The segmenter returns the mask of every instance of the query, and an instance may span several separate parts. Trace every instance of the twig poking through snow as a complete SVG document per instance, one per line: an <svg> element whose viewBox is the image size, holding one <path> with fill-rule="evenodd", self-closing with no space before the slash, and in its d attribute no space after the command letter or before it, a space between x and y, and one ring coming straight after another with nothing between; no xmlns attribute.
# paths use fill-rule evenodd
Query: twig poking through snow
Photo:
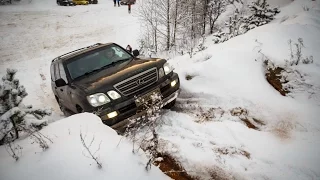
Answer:
<svg viewBox="0 0 320 180"><path fill-rule="evenodd" d="M22 152L21 153L22 147L18 145L16 145L12 142L10 142L6 144L5 147L6 150L11 157L17 161L18 161L20 156L21 156Z"/></svg>
<svg viewBox="0 0 320 180"><path fill-rule="evenodd" d="M98 157L95 157L95 155L100 149L100 148L102 141L100 142L97 150L93 153L91 152L90 148L93 143L95 139L94 135L93 137L88 147L88 145L87 145L85 141L86 135L83 137L81 130L80 132L80 139L84 148L85 148L88 153L89 153L91 159L92 158L97 164L99 169L103 168L102 167L102 163L98 161Z"/></svg>

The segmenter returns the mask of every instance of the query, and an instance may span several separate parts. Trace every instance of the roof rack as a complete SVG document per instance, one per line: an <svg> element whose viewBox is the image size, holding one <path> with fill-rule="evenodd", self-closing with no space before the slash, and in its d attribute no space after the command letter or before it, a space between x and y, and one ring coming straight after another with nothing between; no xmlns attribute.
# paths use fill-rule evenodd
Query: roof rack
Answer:
<svg viewBox="0 0 320 180"><path fill-rule="evenodd" d="M86 47L75 50L59 56L52 60L52 62L53 62L62 58L73 53L75 53L86 49L93 48L94 47L103 45L103 43L97 43Z"/></svg>

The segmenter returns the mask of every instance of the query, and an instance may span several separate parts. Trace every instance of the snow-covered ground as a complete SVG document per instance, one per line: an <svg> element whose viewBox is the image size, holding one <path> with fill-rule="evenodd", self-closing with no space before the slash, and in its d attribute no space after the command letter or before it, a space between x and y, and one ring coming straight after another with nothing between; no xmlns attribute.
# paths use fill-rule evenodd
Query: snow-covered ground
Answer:
<svg viewBox="0 0 320 180"><path fill-rule="evenodd" d="M116 132L102 124L101 120L97 116L89 114L76 115L54 123L42 130L41 133L49 138L53 143L48 142L50 148L43 152L37 143L30 144L34 141L27 139L18 142L19 146L23 147L21 157L18 162L9 158L5 148L0 148L0 156L1 160L0 167L0 179L5 180L9 180L30 179L35 180L48 179L52 180L65 179L71 180L88 179L92 179L96 180L103 179L126 179L143 180L154 179L161 180L169 178L160 171L157 167L153 167L148 171L145 170L145 165L148 160L142 151L133 155L132 150L132 144L118 136ZM103 166L100 170L95 161L91 159L89 154L83 145L80 136L80 132L86 144L95 155L93 157L98 157L98 161Z"/></svg>
<svg viewBox="0 0 320 180"><path fill-rule="evenodd" d="M199 176L203 179L211 179L216 176L238 179L320 179L320 50L320 1L292 0L273 1L272 4L281 6L281 12L273 22L218 45L213 44L209 37L206 43L207 49L198 53L191 59L186 55L169 60L180 75L182 90L175 109L171 111L165 111L161 119L165 123L158 130L162 152L168 153L178 161L189 174ZM128 15L126 7L113 7L112 0L102 1L97 5L70 7L57 7L53 1L32 0L32 4L4 7L0 7L0 34L1 38L0 51L0 74L4 74L7 67L14 67L19 69L17 76L25 86L29 95L26 99L26 104L33 104L37 107L46 106L52 107L55 111L52 121L62 118L51 92L49 67L52 59L61 54L90 44L113 41L124 46L130 44L136 49L139 30L138 19L133 14ZM84 114L52 123L43 131L49 134L54 131L56 136L52 135L56 141L48 151L34 155L33 146L25 148L20 162L16 164L7 155L4 148L0 147L0 179L20 179L18 175L9 173L19 167L23 175L41 179L39 175L33 173L41 170L43 163L50 163L54 167L60 164L51 157L58 157L59 151L70 152L72 145L81 148L78 133L80 124L90 126L88 133L97 128L97 139L114 135L110 143L107 137L103 142L105 151L114 152L118 137L108 128L99 124L92 115ZM314 63L306 65L302 64L291 68L303 74L304 83L292 92L289 97L281 96L266 80L262 61L267 58L276 64L283 65L290 55L288 40L292 39L295 43L300 36L304 41L303 56L313 55ZM143 155L136 157L127 154L131 149L125 142L118 156L124 156L131 160L119 159L111 159L110 167L108 162L109 154L101 158L106 166L101 173L88 165L92 162L77 153L63 161L66 169L74 169L73 164L78 168L79 175L70 171L66 174L58 174L53 167L46 173L55 174L54 179L73 176L78 179L84 179L92 173L97 173L100 178L108 170L119 171L120 163L131 162L138 174L127 174L133 177L144 176L144 167L134 165L144 161ZM149 179L164 177L155 167ZM69 127L77 133L74 137L66 133ZM42 162L33 168L27 165L30 162ZM112 173L113 177L120 179L121 174ZM91 125L83 119L94 119ZM79 164L70 162L85 158ZM186 75L192 76L192 80L185 80ZM303 7L308 7L310 11L305 11ZM65 127L56 132L57 127ZM28 144L25 139L21 144ZM72 141L78 144L67 144ZM255 128L247 128L251 124Z"/></svg>
<svg viewBox="0 0 320 180"><path fill-rule="evenodd" d="M160 137L164 142L163 151L173 155L191 174L198 175L199 171L207 172L223 169L222 176L243 179L320 179L320 126L319 122L320 112L320 40L320 10L319 1L294 1L290 5L283 7L276 20L268 25L252 30L246 34L232 39L222 44L214 45L209 39L206 45L208 49L197 54L193 59L189 59L188 55L171 60L181 78L182 91L176 110L168 112L162 117L165 123L160 129ZM304 75L304 82L311 86L302 86L292 91L290 95L295 98L281 96L266 80L262 61L267 58L278 65L283 65L290 54L288 40L296 41L301 37L304 41L303 56L314 56L314 64L289 67L298 71ZM241 119L246 119L254 125L257 130L247 127ZM244 113L238 117L234 115L235 110L241 114L240 107ZM191 80L185 80L186 75L194 76ZM310 11L304 11L303 6L309 7Z"/></svg>

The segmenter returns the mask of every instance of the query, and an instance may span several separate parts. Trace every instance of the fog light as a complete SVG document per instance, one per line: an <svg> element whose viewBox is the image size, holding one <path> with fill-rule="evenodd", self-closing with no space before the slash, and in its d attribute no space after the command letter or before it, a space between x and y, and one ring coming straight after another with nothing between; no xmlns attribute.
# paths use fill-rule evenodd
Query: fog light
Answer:
<svg viewBox="0 0 320 180"><path fill-rule="evenodd" d="M171 82L171 87L174 87L176 85L177 81L175 80Z"/></svg>
<svg viewBox="0 0 320 180"><path fill-rule="evenodd" d="M116 117L118 114L116 111L114 111L108 114L107 115L109 119Z"/></svg>

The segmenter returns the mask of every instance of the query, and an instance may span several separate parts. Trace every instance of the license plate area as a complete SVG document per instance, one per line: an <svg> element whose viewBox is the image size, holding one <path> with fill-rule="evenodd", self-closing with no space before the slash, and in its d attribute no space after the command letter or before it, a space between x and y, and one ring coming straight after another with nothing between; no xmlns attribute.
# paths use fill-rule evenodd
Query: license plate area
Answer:
<svg viewBox="0 0 320 180"><path fill-rule="evenodd" d="M135 101L136 106L140 109L144 107L143 105L147 105L152 103L152 95L153 95L157 94L161 96L161 93L160 88L158 88L154 90L136 98Z"/></svg>

